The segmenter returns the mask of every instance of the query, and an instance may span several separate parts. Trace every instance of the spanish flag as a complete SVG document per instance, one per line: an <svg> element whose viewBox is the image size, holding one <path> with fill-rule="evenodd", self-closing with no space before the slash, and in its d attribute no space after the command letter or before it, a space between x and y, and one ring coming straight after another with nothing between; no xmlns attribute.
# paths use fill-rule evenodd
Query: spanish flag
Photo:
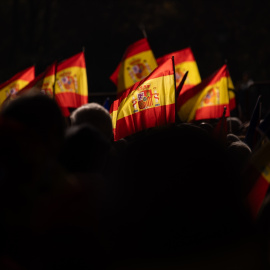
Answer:
<svg viewBox="0 0 270 270"><path fill-rule="evenodd" d="M53 65L48 66L46 70L37 76L23 88L18 92L9 95L2 104L2 106L6 106L10 101L15 99L20 96L28 94L41 93L46 94L51 97L53 97L53 90L55 79L55 63L51 64Z"/></svg>
<svg viewBox="0 0 270 270"><path fill-rule="evenodd" d="M253 218L256 219L260 211L264 201L267 192L269 188L270 178L270 160L269 156L270 148L270 142L268 141L260 147L257 151L253 153L250 159L247 167L243 174L243 178L245 179L245 183L244 194L246 201L248 207Z"/></svg>
<svg viewBox="0 0 270 270"><path fill-rule="evenodd" d="M40 74L32 81L27 85L19 92L18 91L17 96L19 96L26 93L30 94L33 93L42 93L47 95L51 97L53 97L53 89L55 81L55 76L56 62L51 65L47 67L45 71Z"/></svg>
<svg viewBox="0 0 270 270"><path fill-rule="evenodd" d="M117 94L121 93L126 90L132 86L137 82L140 81L150 74L157 66L157 63L152 51L146 38L144 38L132 44L127 48L122 58L122 60L113 73L110 77L113 83L117 85Z"/></svg>
<svg viewBox="0 0 270 270"><path fill-rule="evenodd" d="M200 83L201 79L199 71L196 60L190 47L184 49L165 55L161 57L157 58L157 64L159 65L163 63L165 61L173 56L174 56L175 67L176 87L178 87L183 77L188 70L188 75L183 86L181 90L181 93L183 93L188 89Z"/></svg>
<svg viewBox="0 0 270 270"><path fill-rule="evenodd" d="M110 112L113 124L114 138L115 141L148 128L159 126L163 126L167 124L175 122L175 93L174 76L173 63L172 59L168 59L145 78L139 82L135 83L131 88L122 93L120 97L113 102L110 108Z"/></svg>
<svg viewBox="0 0 270 270"><path fill-rule="evenodd" d="M201 82L201 83L189 89L183 93L181 91L178 98L177 103L177 109L180 120L184 122L190 122L195 120L199 120L215 118L220 118L223 113L224 107L225 106L229 108L228 80L229 73L226 65L224 65L209 77ZM230 110L226 110L226 117L230 116Z"/></svg>
<svg viewBox="0 0 270 270"><path fill-rule="evenodd" d="M81 52L63 61L57 65L55 86L54 90L55 98L60 107L69 108L75 108L79 107L84 104L88 103L88 86L87 79L86 66L84 52Z"/></svg>
<svg viewBox="0 0 270 270"><path fill-rule="evenodd" d="M35 76L35 68L36 67L32 66L18 73L11 78L0 86L0 105L2 105L5 100L10 96L14 95L21 90L33 80L34 80Z"/></svg>

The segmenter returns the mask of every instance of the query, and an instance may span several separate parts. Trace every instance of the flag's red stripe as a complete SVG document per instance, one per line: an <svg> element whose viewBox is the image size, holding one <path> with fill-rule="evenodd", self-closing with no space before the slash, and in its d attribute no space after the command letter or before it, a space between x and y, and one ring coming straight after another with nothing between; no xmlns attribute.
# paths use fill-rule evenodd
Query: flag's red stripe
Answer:
<svg viewBox="0 0 270 270"><path fill-rule="evenodd" d="M256 218L259 211L261 207L268 189L269 188L269 184L266 180L261 174L260 176L254 185L247 197L247 203L251 212L252 217L255 218Z"/></svg>
<svg viewBox="0 0 270 270"><path fill-rule="evenodd" d="M165 61L173 56L174 56L174 59L175 65L179 64L183 62L190 61L195 61L194 55L193 54L190 47L189 49L189 47L182 50L167 54L164 56L160 57L156 60L158 65L159 65Z"/></svg>
<svg viewBox="0 0 270 270"><path fill-rule="evenodd" d="M125 137L145 129L157 126L162 126L175 121L175 107L174 103L169 105L166 105L152 108L141 111L125 117L118 120L116 124L115 141Z"/></svg>
<svg viewBox="0 0 270 270"><path fill-rule="evenodd" d="M31 81L35 78L35 67L33 66L30 67L16 74L11 78L7 81L3 83L0 85L0 89L1 89L8 85L14 81L19 80Z"/></svg>
<svg viewBox="0 0 270 270"><path fill-rule="evenodd" d="M63 61L57 65L57 72L58 72L64 69L68 68L77 67L86 68L85 60L83 51Z"/></svg>
<svg viewBox="0 0 270 270"><path fill-rule="evenodd" d="M56 62L54 62L54 63L46 68L45 73L45 77L55 75Z"/></svg>
<svg viewBox="0 0 270 270"><path fill-rule="evenodd" d="M200 120L212 118L220 118L222 115L224 110L224 106L227 106L227 108L229 107L227 103L227 105L221 104L223 105L216 105L203 107L196 110L195 120ZM227 109L226 112L225 117L229 117L230 115L229 109Z"/></svg>
<svg viewBox="0 0 270 270"><path fill-rule="evenodd" d="M78 94L70 92L66 92L64 93L57 93L55 96L57 103L62 107L67 107L76 108L84 104L88 103L88 96L85 96Z"/></svg>
<svg viewBox="0 0 270 270"><path fill-rule="evenodd" d="M109 112L110 114L114 111L117 111L119 106L119 100L118 99L114 101L111 105Z"/></svg>
<svg viewBox="0 0 270 270"><path fill-rule="evenodd" d="M117 86L118 79L118 75L120 70L121 63L119 63L116 69L112 74L110 77L110 80Z"/></svg>
<svg viewBox="0 0 270 270"><path fill-rule="evenodd" d="M70 114L69 109L65 107L60 107L62 113L64 117L68 117Z"/></svg>
<svg viewBox="0 0 270 270"><path fill-rule="evenodd" d="M234 97L230 99L230 104L229 102L230 107L230 110L232 110L236 108L236 101L235 97Z"/></svg>
<svg viewBox="0 0 270 270"><path fill-rule="evenodd" d="M144 39L138 40L138 41L134 43L129 46L128 47L124 55L124 60L132 56L140 53L146 51L151 50L151 49L148 42L146 38L142 38Z"/></svg>

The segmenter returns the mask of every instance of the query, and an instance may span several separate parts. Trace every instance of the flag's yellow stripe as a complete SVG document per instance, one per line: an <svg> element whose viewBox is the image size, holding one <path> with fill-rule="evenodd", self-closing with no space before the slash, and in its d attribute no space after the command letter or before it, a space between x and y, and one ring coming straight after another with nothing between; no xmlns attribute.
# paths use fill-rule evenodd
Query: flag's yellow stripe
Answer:
<svg viewBox="0 0 270 270"><path fill-rule="evenodd" d="M183 72L183 76L185 72L188 71L188 74L186 79L185 84L195 85L200 83L201 82L201 78L198 69L198 67L195 61L188 61L180 63L176 65L175 66L176 73L178 68L179 69Z"/></svg>
<svg viewBox="0 0 270 270"><path fill-rule="evenodd" d="M74 90L73 92L81 95L83 95L87 96L88 94L88 90L87 77L86 70L85 68L77 67L70 67L57 72L56 77L55 90L55 94L68 92L72 92L60 87L61 81L61 77L65 75L63 74L68 74L74 78L76 77L77 83L77 91Z"/></svg>
<svg viewBox="0 0 270 270"><path fill-rule="evenodd" d="M231 89L235 89L234 86L234 85L230 76L228 78L228 88Z"/></svg>
<svg viewBox="0 0 270 270"><path fill-rule="evenodd" d="M117 114L118 111L114 111L110 114L112 119L112 124L113 128L116 128Z"/></svg>
<svg viewBox="0 0 270 270"><path fill-rule="evenodd" d="M148 75L157 67L157 63L152 51L148 50L137 54L124 60L121 65L118 76L118 80L117 91L121 92L129 88L137 82L144 78ZM128 73L130 72L131 74L133 66L132 62L136 60L140 60L146 67L145 67L143 76L141 78L137 78L134 74L132 79L132 76Z"/></svg>
<svg viewBox="0 0 270 270"><path fill-rule="evenodd" d="M174 75L166 75L168 76L160 77L156 78L145 81L140 87L144 85L151 85L151 89L156 89L159 94L159 102L160 106L167 105L169 105L175 103L174 77ZM117 120L130 115L134 113L134 109L133 105L132 100L137 97L137 93L139 93L139 90L134 90L122 101L118 109L118 112L116 117L113 112L112 115L113 123L115 124ZM137 107L138 111L136 113L140 112L140 110L137 103Z"/></svg>
<svg viewBox="0 0 270 270"><path fill-rule="evenodd" d="M16 89L16 91L20 91L23 88L28 84L29 84L29 81L27 81L19 79L12 82L6 86L4 88L0 89L0 103L1 105L8 96L9 95L12 88Z"/></svg>

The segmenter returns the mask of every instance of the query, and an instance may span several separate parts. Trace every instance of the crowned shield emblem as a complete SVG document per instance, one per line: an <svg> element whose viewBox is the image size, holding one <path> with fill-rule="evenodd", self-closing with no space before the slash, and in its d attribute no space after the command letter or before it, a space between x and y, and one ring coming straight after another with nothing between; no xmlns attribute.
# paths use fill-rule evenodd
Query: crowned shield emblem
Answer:
<svg viewBox="0 0 270 270"><path fill-rule="evenodd" d="M58 86L60 87L61 91L78 92L78 86L77 79L76 75L72 75L71 72L65 72L61 74L60 73L60 77L57 81Z"/></svg>
<svg viewBox="0 0 270 270"><path fill-rule="evenodd" d="M134 112L139 112L137 111L142 110L158 106L160 106L159 101L159 94L156 89L156 86L154 90L150 89L150 85L144 85L139 88L137 93L132 98L132 104L134 108ZM137 104L138 106L140 108L137 108Z"/></svg>
<svg viewBox="0 0 270 270"><path fill-rule="evenodd" d="M214 105L220 104L220 91L218 87L214 87L209 90L208 90L206 95L205 96L202 100L201 102L201 106L199 107Z"/></svg>

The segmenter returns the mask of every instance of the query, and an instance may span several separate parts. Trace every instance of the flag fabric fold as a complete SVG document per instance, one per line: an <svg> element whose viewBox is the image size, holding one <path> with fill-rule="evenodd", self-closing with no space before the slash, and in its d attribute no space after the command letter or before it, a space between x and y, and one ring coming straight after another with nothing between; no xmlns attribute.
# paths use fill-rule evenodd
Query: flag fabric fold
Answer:
<svg viewBox="0 0 270 270"><path fill-rule="evenodd" d="M57 65L56 74L56 79L54 92L55 98L60 107L67 108L76 108L88 103L88 86L87 79L86 66L84 52L81 52L63 61Z"/></svg>
<svg viewBox="0 0 270 270"><path fill-rule="evenodd" d="M223 112L225 106L229 108L228 80L229 74L227 65L223 65L222 67L200 83L184 92L181 91L178 97L177 102L177 110L180 120L184 122L189 122L199 120L216 118L220 118ZM230 110L226 110L226 117L230 116Z"/></svg>
<svg viewBox="0 0 270 270"><path fill-rule="evenodd" d="M145 129L158 126L163 126L167 124L175 122L175 96L174 73L172 59L168 59L145 78L139 82L135 83L132 87L123 92L121 96L112 103L110 109L113 125L114 139L115 141L138 132Z"/></svg>
<svg viewBox="0 0 270 270"><path fill-rule="evenodd" d="M174 55L175 71L176 83L176 87L178 87L181 81L181 80L187 71L188 71L188 75L182 88L181 92L183 93L190 88L200 83L201 79L199 71L196 60L190 47L188 47L181 50L167 54L161 57L157 58L157 64L159 65L161 64L168 59L172 58Z"/></svg>
<svg viewBox="0 0 270 270"><path fill-rule="evenodd" d="M119 94L128 89L132 86L137 82L145 78L157 67L157 63L151 48L146 38L143 38L130 45L126 50L123 56L121 61L118 65L116 69L110 77L111 81L117 86L117 93Z"/></svg>
<svg viewBox="0 0 270 270"><path fill-rule="evenodd" d="M0 105L2 105L5 100L10 96L16 95L16 93L20 91L27 85L32 81L34 80L35 76L35 68L36 67L32 66L16 74L11 78L7 81L0 85Z"/></svg>

